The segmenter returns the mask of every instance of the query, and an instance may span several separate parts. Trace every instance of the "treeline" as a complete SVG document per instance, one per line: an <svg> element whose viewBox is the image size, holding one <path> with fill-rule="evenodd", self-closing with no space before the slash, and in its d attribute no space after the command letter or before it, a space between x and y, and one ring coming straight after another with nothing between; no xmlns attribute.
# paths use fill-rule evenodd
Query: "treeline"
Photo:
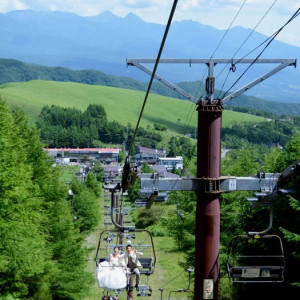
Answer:
<svg viewBox="0 0 300 300"><path fill-rule="evenodd" d="M246 107L236 106L232 105L234 106L228 106L227 109L230 110L249 114L263 117L274 120L288 120L292 121L298 126L300 126L300 117L290 114L281 114L281 110L277 111L277 113L275 113L268 111L264 110L260 110L256 108Z"/></svg>
<svg viewBox="0 0 300 300"><path fill-rule="evenodd" d="M68 82L75 82L93 85L101 85L124 88L140 90L145 90L145 84L133 79L126 77L120 77L106 74L100 71L92 70L73 70L63 67L48 67L34 64L26 63L13 59L0 59L0 84L3 84L11 82L20 82L34 80L46 80Z"/></svg>
<svg viewBox="0 0 300 300"><path fill-rule="evenodd" d="M249 96L243 94L235 98L229 102L225 105L225 108L236 107L245 107L251 109L269 112L273 114L278 116L285 115L300 116L300 104L296 103L289 103L288 99L287 98L285 102L278 102L263 100L255 97Z"/></svg>
<svg viewBox="0 0 300 300"><path fill-rule="evenodd" d="M0 209L0 299L83 299L88 293L90 286L94 282L92 274L85 271L86 267L87 250L83 246L84 237L99 221L100 211L98 200L100 187L94 174L90 172L85 183L73 182L71 187L74 193L74 197L69 196L67 187L60 178L60 169L52 167L52 162L43 150L38 131L29 125L22 111L15 109L12 113L5 102L0 99Z"/></svg>
<svg viewBox="0 0 300 300"><path fill-rule="evenodd" d="M147 91L148 82L140 82L134 79L127 77L120 77L106 74L100 71L92 70L73 70L62 67L48 67L26 63L12 59L0 59L0 84L15 82L35 80L49 80L67 82L75 82L94 85L102 85L130 89L143 91ZM276 115L300 115L300 104L292 103L286 104L279 102L272 102L245 95L241 95L227 104L226 107L246 107L252 109L269 112ZM205 95L204 87L205 85L200 81L195 81L191 82L181 82L177 85L196 97L200 97L201 95ZM166 96L172 97L187 100L173 90L158 82L154 82L152 86L151 92ZM214 93L218 96L220 94L218 90Z"/></svg>
<svg viewBox="0 0 300 300"><path fill-rule="evenodd" d="M98 146L102 143L121 144L125 142L129 144L132 139L134 131L130 124L126 127L115 121L108 121L104 107L101 105L89 105L86 111L82 112L74 108L64 108L54 105L50 107L46 106L42 109L37 122L37 126L40 130L41 134L41 139L45 142L48 147L87 147ZM147 130L141 127L137 133L136 142L143 146L155 148L158 142L162 140L161 134L154 132L156 131Z"/></svg>
<svg viewBox="0 0 300 300"><path fill-rule="evenodd" d="M249 299L283 299L288 295L298 295L300 290L299 279L300 255L299 251L300 239L300 225L299 221L300 213L300 178L299 176L289 183L286 188L295 190L293 196L277 196L273 204L274 218L273 224L270 234L276 234L282 237L285 256L285 282L278 284L242 284L233 285L228 279L226 262L233 238L240 234L245 234L250 231L261 231L268 227L269 221L269 207L262 207L255 209L246 201L246 197L253 197L252 192L239 192L223 193L220 198L221 216L220 265L219 299L226 300ZM194 192L171 192L167 204L157 204L150 210L139 208L137 216L137 225L147 229L157 236L173 236L178 250L186 253L185 267L194 266L195 248L195 222L197 198ZM222 175L243 176L252 176L259 171L280 173L300 158L300 135L298 131L289 141L284 149L271 148L262 153L255 145L245 144L241 148L229 151L222 163ZM245 245L240 243L234 250L242 254ZM129 196L134 196L137 190L132 186L129 190ZM167 209L162 205L171 205L176 206L176 214L172 208ZM280 254L280 247L278 243L278 249L271 249ZM170 213L162 213L167 210ZM253 260L254 264L259 262Z"/></svg>
<svg viewBox="0 0 300 300"><path fill-rule="evenodd" d="M263 144L267 146L284 146L292 137L295 132L300 129L299 123L300 117L294 117L283 120L273 119L268 122L263 122L255 124L237 124L233 125L229 128L222 128L222 143L223 147L236 149L241 147L246 141L252 143L259 144Z"/></svg>

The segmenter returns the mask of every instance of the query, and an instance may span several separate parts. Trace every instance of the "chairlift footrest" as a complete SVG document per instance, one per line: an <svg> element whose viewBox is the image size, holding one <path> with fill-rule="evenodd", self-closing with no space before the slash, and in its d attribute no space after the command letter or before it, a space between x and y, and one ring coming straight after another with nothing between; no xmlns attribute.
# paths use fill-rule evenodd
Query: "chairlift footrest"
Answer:
<svg viewBox="0 0 300 300"><path fill-rule="evenodd" d="M138 298L139 297L145 297L149 296L150 297L152 295L151 290L152 292L151 288L145 285L139 285L137 293Z"/></svg>

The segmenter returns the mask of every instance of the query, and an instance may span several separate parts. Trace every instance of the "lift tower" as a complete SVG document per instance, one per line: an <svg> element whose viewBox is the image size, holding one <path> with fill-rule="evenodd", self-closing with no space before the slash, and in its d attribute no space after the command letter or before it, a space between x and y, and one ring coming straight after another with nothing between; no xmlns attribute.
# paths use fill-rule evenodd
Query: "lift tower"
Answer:
<svg viewBox="0 0 300 300"><path fill-rule="evenodd" d="M220 212L219 197L222 191L249 190L261 190L261 182L256 184L255 189L250 182L241 185L243 180L232 179L220 177L221 161L221 132L223 104L224 104L288 66L296 66L296 59L210 59L160 59L158 63L183 64L195 64L199 63L204 64L208 67L208 75L205 86L207 95L205 99L201 98L199 99L157 74L152 74L152 71L143 64L149 63L152 64L156 63L156 59L127 59L127 65L137 67L148 74L154 76L158 80L197 105L198 119L198 134L197 175L197 179L182 181L178 181L172 185L168 182L168 187L172 186L174 190L194 190L197 196L196 219L196 226L195 231L196 235L195 246L195 282L194 291L196 299L218 299L219 252L220 228ZM215 86L214 67L218 64L229 64L234 67L238 64L278 64L275 68L222 99L214 99ZM158 182L154 184L159 188L163 190L164 181L161 181L161 186Z"/></svg>

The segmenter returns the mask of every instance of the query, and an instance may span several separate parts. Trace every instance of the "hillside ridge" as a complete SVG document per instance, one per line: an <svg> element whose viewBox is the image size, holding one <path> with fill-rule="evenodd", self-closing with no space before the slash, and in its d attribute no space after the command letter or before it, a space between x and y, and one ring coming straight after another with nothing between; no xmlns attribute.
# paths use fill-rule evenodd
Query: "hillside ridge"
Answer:
<svg viewBox="0 0 300 300"><path fill-rule="evenodd" d="M27 63L12 59L0 59L0 84L3 84L11 82L24 82L37 79L44 80L48 80L66 82L75 82L93 85L101 85L135 90L142 91L146 91L148 83L139 81L129 77L122 77L106 74L103 72L95 70L73 70L63 67L50 67ZM286 106L278 102L266 101L258 98L242 95L237 98L229 102L228 107L232 106L247 107L253 109L267 111L276 114L283 114L300 115L300 104L290 103ZM199 95L204 93L204 85L199 81L195 81L193 82L182 82L177 85L194 95ZM151 91L158 94L179 99L183 99L179 94L158 82L154 82Z"/></svg>
<svg viewBox="0 0 300 300"><path fill-rule="evenodd" d="M85 110L89 104L100 104L104 106L109 120L118 122L126 126L130 121L131 126L135 126L142 104L144 97L144 92L120 88L97 85L89 85L80 83L33 80L33 81L14 83L8 83L0 86L0 95L7 101L10 106L21 106L25 110L32 122L36 121L43 106L58 105L64 107L74 107L81 110ZM197 124L196 108L194 104L190 102L155 94L150 94L147 105L144 111L141 126L145 127L149 125L152 127L154 123L165 124L172 132L182 133L187 122L187 114L191 110L191 106L194 106L194 113L187 128L185 133L190 133L194 134ZM243 113L224 110L223 126L229 126L241 122L260 122L265 120L264 118Z"/></svg>

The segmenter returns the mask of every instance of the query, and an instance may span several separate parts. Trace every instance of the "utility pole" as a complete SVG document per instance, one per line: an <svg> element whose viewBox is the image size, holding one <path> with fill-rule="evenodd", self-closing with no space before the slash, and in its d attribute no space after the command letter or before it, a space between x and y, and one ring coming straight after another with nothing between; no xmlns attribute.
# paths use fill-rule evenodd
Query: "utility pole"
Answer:
<svg viewBox="0 0 300 300"><path fill-rule="evenodd" d="M221 192L243 190L259 191L263 190L271 193L278 187L268 177L263 180L256 178L221 177L221 151L222 105L288 66L296 66L296 59L160 59L159 63L182 63L190 65L196 63L206 64L208 68L208 76L206 80L206 86L207 98L199 99L185 91L156 73L153 75L157 80L169 87L197 105L198 117L198 133L197 178L179 179L157 179L147 178L141 179L141 188L149 189L154 186L159 190L178 190L183 191L194 190L197 196L195 239L195 278L194 293L195 299L218 299L219 263L220 217L219 197ZM236 67L237 64L266 63L279 64L275 68L222 99L214 99L215 84L214 69L215 65L224 63ZM127 59L127 65L135 66L152 76L152 71L143 65L143 63L155 63L156 59Z"/></svg>

